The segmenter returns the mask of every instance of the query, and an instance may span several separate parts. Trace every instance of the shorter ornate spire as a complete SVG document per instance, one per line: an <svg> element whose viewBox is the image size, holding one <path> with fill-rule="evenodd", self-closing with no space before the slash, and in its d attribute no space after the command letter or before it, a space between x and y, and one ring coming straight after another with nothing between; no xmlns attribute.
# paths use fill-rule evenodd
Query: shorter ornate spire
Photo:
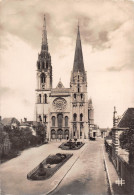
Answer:
<svg viewBox="0 0 134 195"><path fill-rule="evenodd" d="M88 106L89 108L93 108L92 100L91 97L88 101Z"/></svg>

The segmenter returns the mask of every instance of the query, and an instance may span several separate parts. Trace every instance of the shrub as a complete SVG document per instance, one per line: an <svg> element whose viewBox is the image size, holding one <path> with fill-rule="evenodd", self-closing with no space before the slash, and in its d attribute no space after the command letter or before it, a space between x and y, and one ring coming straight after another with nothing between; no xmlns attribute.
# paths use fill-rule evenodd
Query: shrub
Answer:
<svg viewBox="0 0 134 195"><path fill-rule="evenodd" d="M61 162L62 162L63 158L61 156L55 155L51 155L53 156L49 156L46 160L46 163L49 164L57 164Z"/></svg>
<svg viewBox="0 0 134 195"><path fill-rule="evenodd" d="M70 142L68 142L63 145L65 146L69 146Z"/></svg>
<svg viewBox="0 0 134 195"><path fill-rule="evenodd" d="M46 175L46 171L42 163L40 163L39 167L39 171L38 175L41 176L45 176Z"/></svg>
<svg viewBox="0 0 134 195"><path fill-rule="evenodd" d="M60 153L58 153L55 155L61 157L62 154Z"/></svg>
<svg viewBox="0 0 134 195"><path fill-rule="evenodd" d="M61 157L63 159L67 158L66 157L66 154L62 154Z"/></svg>

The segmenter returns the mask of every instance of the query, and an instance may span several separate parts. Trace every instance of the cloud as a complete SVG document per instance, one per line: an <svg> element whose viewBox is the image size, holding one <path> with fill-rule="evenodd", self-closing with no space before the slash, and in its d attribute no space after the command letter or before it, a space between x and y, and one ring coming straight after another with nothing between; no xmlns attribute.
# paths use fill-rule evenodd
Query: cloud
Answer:
<svg viewBox="0 0 134 195"><path fill-rule="evenodd" d="M23 99L22 102L25 107L26 105L26 107L31 105L31 102L27 99Z"/></svg>
<svg viewBox="0 0 134 195"><path fill-rule="evenodd" d="M124 65L120 67L117 67L113 66L106 69L109 71L119 71L123 70L125 66Z"/></svg>
<svg viewBox="0 0 134 195"><path fill-rule="evenodd" d="M6 97L7 95L11 95L15 94L15 91L12 89L8 87L0 87L0 91L1 97Z"/></svg>
<svg viewBox="0 0 134 195"><path fill-rule="evenodd" d="M106 42L108 42L109 32L115 31L121 24L129 18L123 10L118 7L118 3L116 2L104 0L92 1L76 1L70 0L70 3L63 0L62 1L52 0L49 1L45 0L41 0L37 2L36 0L30 1L31 0L23 1L18 1L14 0L10 1L6 0L1 3L1 19L2 17L1 24L2 32L8 32L20 38L30 44L34 47L39 47L41 42L41 35L43 16L45 12L47 19L47 27L49 34L49 38L53 49L55 49L60 42L60 37L62 36L70 38L73 42L74 41L77 25L78 18L80 25L84 43L89 44L96 48L101 49L107 47ZM128 6L128 12L131 8L131 6ZM123 3L121 7L125 8L126 4L123 7ZM101 9L99 7L101 4Z"/></svg>
<svg viewBox="0 0 134 195"><path fill-rule="evenodd" d="M133 56L134 50L134 44L131 43L134 43L134 33L132 33L134 30L134 23L131 21L133 20L128 20L122 24L116 31L110 33L109 36L109 42L111 46L112 50L112 55L110 55L114 57L114 59L117 59L115 63L106 69L109 71L120 71L125 69L129 69L133 70L134 68L134 54Z"/></svg>
<svg viewBox="0 0 134 195"><path fill-rule="evenodd" d="M33 120L35 99L36 77L36 64L38 52L40 52L43 18L45 12L47 21L48 44L50 53L52 58L53 76L53 87L55 87L60 77L65 87L69 87L70 76L73 64L76 40L78 19L79 21L84 60L85 68L87 70L88 86L88 95L92 97L95 110L95 120L101 127L112 123L112 114L114 105L118 105L121 114L128 107L133 105L133 77L132 73L134 65L134 24L133 20L134 16L134 4L129 1L94 0L60 0L27 0L23 1L11 0L5 0L0 2L1 8L0 16L1 18L0 24L1 42L1 55L0 59L1 65L2 95L3 93L1 114L5 116L12 115L21 118L25 116Z"/></svg>

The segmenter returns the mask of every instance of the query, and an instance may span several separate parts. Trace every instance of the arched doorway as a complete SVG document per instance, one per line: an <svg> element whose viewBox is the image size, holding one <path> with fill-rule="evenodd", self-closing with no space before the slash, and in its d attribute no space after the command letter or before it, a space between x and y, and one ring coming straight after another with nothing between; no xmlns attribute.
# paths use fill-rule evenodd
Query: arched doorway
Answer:
<svg viewBox="0 0 134 195"><path fill-rule="evenodd" d="M57 132L57 139L63 139L63 130L62 129L58 129Z"/></svg>
<svg viewBox="0 0 134 195"><path fill-rule="evenodd" d="M56 139L56 132L53 128L51 131L51 139Z"/></svg>
<svg viewBox="0 0 134 195"><path fill-rule="evenodd" d="M67 128L64 133L64 139L70 138L69 137L69 130Z"/></svg>

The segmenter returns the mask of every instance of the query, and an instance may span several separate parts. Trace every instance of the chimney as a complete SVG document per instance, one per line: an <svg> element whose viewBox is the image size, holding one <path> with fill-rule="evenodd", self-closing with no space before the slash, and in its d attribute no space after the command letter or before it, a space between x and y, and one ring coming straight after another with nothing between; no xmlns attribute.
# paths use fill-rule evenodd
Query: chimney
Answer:
<svg viewBox="0 0 134 195"><path fill-rule="evenodd" d="M27 118L24 118L24 122L27 122Z"/></svg>

